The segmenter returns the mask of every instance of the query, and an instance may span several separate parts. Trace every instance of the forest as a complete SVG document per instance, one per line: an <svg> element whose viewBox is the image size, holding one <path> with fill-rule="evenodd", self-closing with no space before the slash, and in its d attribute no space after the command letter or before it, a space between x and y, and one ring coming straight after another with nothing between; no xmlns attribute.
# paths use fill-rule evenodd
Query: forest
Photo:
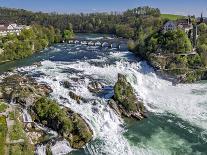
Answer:
<svg viewBox="0 0 207 155"><path fill-rule="evenodd" d="M3 62L15 60L24 58L31 55L36 52L38 52L46 48L47 47L52 45L56 43L60 43L61 41L66 40L72 37L73 37L73 32L70 28L66 28L62 33L59 29L56 29L52 26L45 27L40 25L34 24L36 25L32 25L29 29L23 29L19 35L13 34L9 34L6 36L0 36L0 49L4 49L0 56L0 60L1 64Z"/></svg>
<svg viewBox="0 0 207 155"><path fill-rule="evenodd" d="M52 13L33 12L20 9L0 8L0 19L7 21L12 21L21 24L30 25L37 24L45 26L51 26L62 31L71 26L71 24L75 33L101 33L114 34L121 37L130 38L135 39L142 34L149 33L154 29L159 29L161 25L162 27L163 21L160 15L160 10L156 8L152 8L145 6L147 7L139 7L134 9L128 10L122 13L110 12L112 13L98 13L82 14L84 13L76 14L59 14L54 12Z"/></svg>

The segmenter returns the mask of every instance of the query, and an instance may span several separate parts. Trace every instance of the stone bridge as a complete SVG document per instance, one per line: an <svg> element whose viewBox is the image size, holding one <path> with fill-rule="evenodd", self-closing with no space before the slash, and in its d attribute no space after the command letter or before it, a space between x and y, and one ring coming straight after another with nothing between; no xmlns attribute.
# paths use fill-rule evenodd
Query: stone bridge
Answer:
<svg viewBox="0 0 207 155"><path fill-rule="evenodd" d="M90 39L76 38L72 39L71 38L68 42L67 40L67 43L72 44L78 44L92 46L106 47L111 48L123 49L127 49L127 40L125 39L118 39L120 38L114 39L106 39L108 38L104 39L105 38L101 39L98 39L94 40Z"/></svg>

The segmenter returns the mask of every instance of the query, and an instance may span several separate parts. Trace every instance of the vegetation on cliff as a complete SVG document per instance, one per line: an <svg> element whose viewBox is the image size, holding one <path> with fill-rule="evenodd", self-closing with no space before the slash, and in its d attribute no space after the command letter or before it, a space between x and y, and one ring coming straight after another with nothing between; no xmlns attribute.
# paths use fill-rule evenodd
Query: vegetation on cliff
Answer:
<svg viewBox="0 0 207 155"><path fill-rule="evenodd" d="M35 120L56 131L69 141L72 147L75 148L80 148L82 147L88 142L92 139L92 135L93 135L92 131L90 128L82 118L77 114L73 112L69 109L65 108L62 109L55 101L45 98L40 98L34 105L32 109L34 110L35 116Z"/></svg>
<svg viewBox="0 0 207 155"><path fill-rule="evenodd" d="M178 28L173 30L169 30L164 32L161 26L159 30L154 29L152 33L147 33L145 37L140 37L135 41L129 41L129 49L141 57L147 60L154 67L160 71L172 75L177 78L179 82L193 82L198 80L207 79L207 39L206 41L207 35L207 26L205 23L201 23L198 27L198 37L196 45L193 50L192 43L192 36L190 36L182 29Z"/></svg>
<svg viewBox="0 0 207 155"><path fill-rule="evenodd" d="M118 76L118 80L114 87L114 99L120 104L128 111L136 111L137 109L136 101L137 99L135 95L132 87L128 81L127 83L126 77L123 75L119 74Z"/></svg>
<svg viewBox="0 0 207 155"><path fill-rule="evenodd" d="M145 109L143 103L139 101L138 100L136 95L131 85L127 80L125 75L119 74L118 75L118 80L115 85L114 88L114 94L113 98L109 101L109 105L114 109L117 114L138 119L141 119L146 116L144 116Z"/></svg>

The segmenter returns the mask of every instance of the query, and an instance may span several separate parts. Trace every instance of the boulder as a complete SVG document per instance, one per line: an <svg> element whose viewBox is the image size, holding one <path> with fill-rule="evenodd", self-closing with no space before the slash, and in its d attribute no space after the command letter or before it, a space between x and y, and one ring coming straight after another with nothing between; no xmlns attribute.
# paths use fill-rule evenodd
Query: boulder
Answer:
<svg viewBox="0 0 207 155"><path fill-rule="evenodd" d="M81 148L92 139L93 133L90 127L89 126L81 116L75 113L73 113L71 118L73 123L73 127L74 127L70 135L66 138L70 143L71 147L77 149Z"/></svg>
<svg viewBox="0 0 207 155"><path fill-rule="evenodd" d="M86 102L86 101L83 97L79 96L73 92L71 90L69 93L70 98L76 101L77 101L77 102L79 105L81 101Z"/></svg>
<svg viewBox="0 0 207 155"><path fill-rule="evenodd" d="M90 82L88 86L88 90L93 93L98 93L102 91L102 89L104 86L101 82L95 81L94 82Z"/></svg>
<svg viewBox="0 0 207 155"><path fill-rule="evenodd" d="M63 87L68 89L71 88L72 85L71 84L69 81L63 81L60 83L64 86Z"/></svg>
<svg viewBox="0 0 207 155"><path fill-rule="evenodd" d="M114 88L114 95L110 101L109 102L110 107L119 115L121 115L127 117L135 118L139 120L143 119L145 116L145 109L143 103L139 101L138 100L134 91L131 85L127 80L125 75L119 74L118 75L118 80L115 85Z"/></svg>

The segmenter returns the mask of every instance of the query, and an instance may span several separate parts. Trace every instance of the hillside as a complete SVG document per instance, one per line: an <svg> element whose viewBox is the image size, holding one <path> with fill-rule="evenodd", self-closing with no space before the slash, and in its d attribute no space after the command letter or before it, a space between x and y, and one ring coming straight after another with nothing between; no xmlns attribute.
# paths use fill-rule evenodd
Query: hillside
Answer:
<svg viewBox="0 0 207 155"><path fill-rule="evenodd" d="M184 17L185 16L180 15L166 14L161 14L161 18L164 19L172 20L176 20Z"/></svg>

